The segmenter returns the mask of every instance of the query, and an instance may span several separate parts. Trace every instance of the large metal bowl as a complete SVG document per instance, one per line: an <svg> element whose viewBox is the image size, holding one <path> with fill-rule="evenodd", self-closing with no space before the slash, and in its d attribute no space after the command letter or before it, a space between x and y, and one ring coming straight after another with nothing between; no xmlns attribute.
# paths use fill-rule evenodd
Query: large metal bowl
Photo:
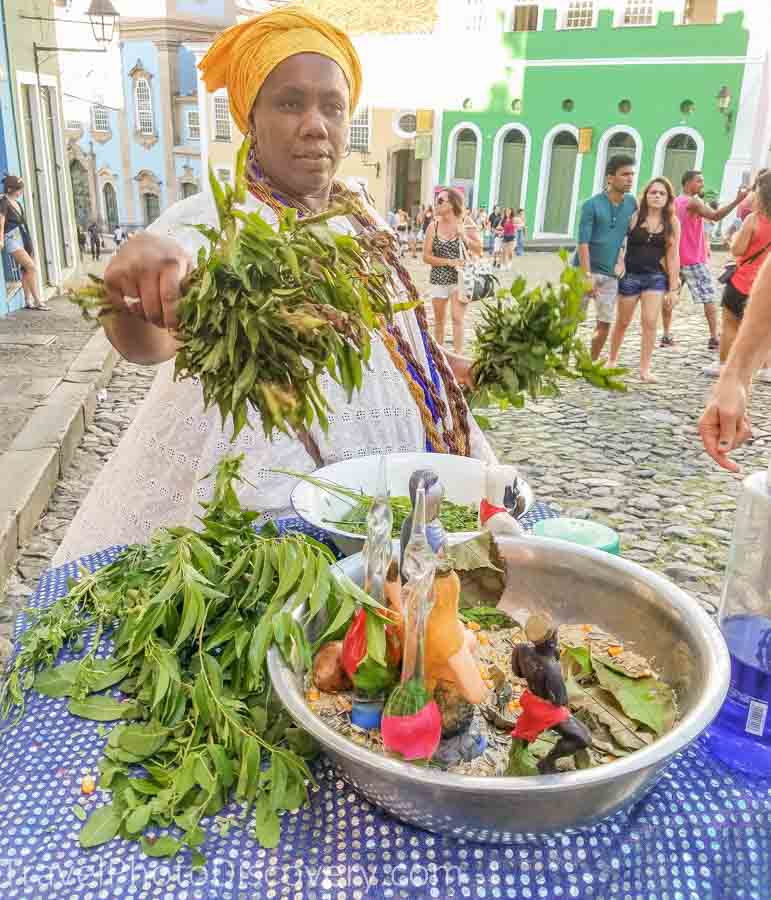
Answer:
<svg viewBox="0 0 771 900"><path fill-rule="evenodd" d="M694 599L664 578L622 558L557 540L524 536L498 541L508 574L502 603L510 608L548 608L558 622L591 622L634 644L641 654L654 659L665 680L676 688L681 717L674 729L647 747L596 769L529 778L459 776L390 759L359 747L325 725L305 704L301 674L289 668L276 649L270 651L268 665L275 688L294 720L318 740L343 777L373 803L405 821L425 829L475 841L509 843L531 839L545 833L586 826L628 807L651 789L669 758L692 742L707 727L720 708L728 689L730 665L726 646L718 628ZM356 555L340 563L345 573L361 584L361 557Z"/></svg>
<svg viewBox="0 0 771 900"><path fill-rule="evenodd" d="M416 469L430 468L436 471L445 489L447 500L460 504L468 504L478 509L484 490L485 466L481 460L448 454L435 454L415 452L387 454L387 482L391 496L407 496L410 476ZM323 490L307 481L299 480L291 493L291 503L296 514L311 525L327 532L343 554L349 556L359 553L363 548L364 536L350 531L338 523L351 508L351 501ZM314 471L313 476L372 496L376 493L380 461L380 454L343 460ZM522 515L533 506L535 499L532 487L519 475L518 485L525 502Z"/></svg>

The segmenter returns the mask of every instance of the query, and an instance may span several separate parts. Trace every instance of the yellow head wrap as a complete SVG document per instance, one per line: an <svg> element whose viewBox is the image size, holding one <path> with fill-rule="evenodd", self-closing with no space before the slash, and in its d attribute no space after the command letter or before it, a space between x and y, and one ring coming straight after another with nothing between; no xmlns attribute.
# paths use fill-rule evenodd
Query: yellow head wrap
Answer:
<svg viewBox="0 0 771 900"><path fill-rule="evenodd" d="M297 7L286 7L260 15L227 29L215 40L199 65L203 79L209 92L225 87L228 94L231 114L243 134L249 133L249 115L260 88L276 66L286 59L299 53L315 53L328 57L339 65L349 85L351 114L357 106L361 90L362 72L358 55L347 35L329 23Z"/></svg>

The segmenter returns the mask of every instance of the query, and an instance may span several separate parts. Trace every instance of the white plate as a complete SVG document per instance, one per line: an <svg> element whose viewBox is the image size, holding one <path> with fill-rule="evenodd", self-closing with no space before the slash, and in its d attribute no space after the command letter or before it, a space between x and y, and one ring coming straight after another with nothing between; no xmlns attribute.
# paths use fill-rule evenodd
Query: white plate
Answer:
<svg viewBox="0 0 771 900"><path fill-rule="evenodd" d="M417 468L430 468L436 471L445 489L445 498L454 503L478 506L483 494L485 465L478 459L444 454L418 453L393 453L387 455L387 479L390 496L408 496L409 478ZM331 522L341 520L351 508L351 501L327 492L307 482L299 481L291 493L291 503L296 514L311 525L328 532L341 551L347 555L360 551L364 541L364 536L350 532ZM341 461L319 469L312 475L372 496L376 492L380 454ZM520 477L519 485L526 502L525 512L533 506L535 499L529 484Z"/></svg>

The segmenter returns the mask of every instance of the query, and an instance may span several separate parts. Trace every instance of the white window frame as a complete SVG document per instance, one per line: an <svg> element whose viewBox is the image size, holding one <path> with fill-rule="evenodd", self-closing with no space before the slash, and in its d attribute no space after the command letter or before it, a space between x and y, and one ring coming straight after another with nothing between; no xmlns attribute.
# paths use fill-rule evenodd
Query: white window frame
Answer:
<svg viewBox="0 0 771 900"><path fill-rule="evenodd" d="M620 0L615 17L615 27L653 27L657 24L659 8L656 0ZM645 4L651 6L652 12L652 21L648 23L636 23L626 24L625 19L627 12L627 7L630 2Z"/></svg>
<svg viewBox="0 0 771 900"><path fill-rule="evenodd" d="M598 10L599 0L565 0L564 7L560 20L560 30L583 30L596 28L598 19ZM568 21L571 5L578 3L584 3L587 2L592 2L592 19L590 24L577 26L569 26Z"/></svg>
<svg viewBox="0 0 771 900"><path fill-rule="evenodd" d="M226 94L215 94L212 100L213 139L218 142L228 142L232 141L232 125L230 117L229 102ZM225 124L228 128L225 130ZM218 110L220 114L218 118Z"/></svg>
<svg viewBox="0 0 771 900"><path fill-rule="evenodd" d="M671 128L660 135L656 143L652 173L652 177L661 176L663 171L666 148L672 138L681 134L689 136L695 141L697 148L694 169L701 170L703 166L705 143L701 133L690 127L679 125ZM674 186L677 194L680 190L680 186Z"/></svg>
<svg viewBox="0 0 771 900"><path fill-rule="evenodd" d="M544 6L542 0L510 0L510 11L505 30L514 33L533 33L531 32L518 32L514 31L515 10L519 7L528 7L537 6L537 22L536 31L541 31L543 27L543 20Z"/></svg>
<svg viewBox="0 0 771 900"><path fill-rule="evenodd" d="M474 132L476 139L475 173L473 181L475 193L474 201L478 204L480 199L478 195L480 190L480 177L482 157L484 152L484 145L482 131L476 123L465 120L456 124L448 135L445 171L445 183L450 186L454 180L454 173L456 160L458 139L463 130L468 129Z"/></svg>
<svg viewBox="0 0 771 900"><path fill-rule="evenodd" d="M363 106L356 110L350 122L349 133L349 141L352 152L369 152L371 144L372 128L372 111L370 106ZM363 134L366 130L366 144L362 141L356 141L354 128ZM365 115L367 120L365 125L363 120Z"/></svg>
<svg viewBox="0 0 771 900"><path fill-rule="evenodd" d="M486 30L487 20L486 0L464 0L463 23L463 30L472 33L482 33Z"/></svg>
<svg viewBox="0 0 771 900"><path fill-rule="evenodd" d="M401 118L406 115L412 115L417 117L417 111L414 109L400 109L395 116L392 123L393 130L396 135L405 140L412 140L415 136L417 132L417 121L415 131L410 132L402 130L399 126Z"/></svg>
<svg viewBox="0 0 771 900"><path fill-rule="evenodd" d="M142 76L136 78L134 85L134 98L136 121L136 129L140 134L151 135L155 135L155 125L152 92L149 80ZM140 98L139 94L142 84L147 90L147 98ZM149 118L149 127L147 127L147 122L143 125L142 119L143 114Z"/></svg>
<svg viewBox="0 0 771 900"><path fill-rule="evenodd" d="M557 135L561 132L566 131L570 133L579 141L579 131L576 126L568 123L558 123L544 137L542 145L539 175L539 185L535 216L533 217L533 238L552 237L568 238L574 235L578 208L579 192L584 154L578 153L576 163L571 204L571 210L567 232L559 236L543 231L546 209L546 202L549 186L549 181L553 143Z"/></svg>
<svg viewBox="0 0 771 900"><path fill-rule="evenodd" d="M200 123L200 116L198 108L186 109L186 131L188 140L195 141L200 141L201 128ZM191 124L191 117L195 117L197 120L195 124Z"/></svg>
<svg viewBox="0 0 771 900"><path fill-rule="evenodd" d="M518 131L524 138L525 145L521 191L521 206L527 211L527 198L528 180L532 143L532 135L528 128L522 123L508 123L501 127L494 137L488 209L490 213L499 202L500 184L502 171L503 151L503 146L506 136L512 131Z"/></svg>
<svg viewBox="0 0 771 900"><path fill-rule="evenodd" d="M615 134L622 133L629 135L635 142L634 154L636 162L634 180L631 192L636 194L640 175L640 165L643 153L643 141L639 131L627 125L616 124L607 129L603 134L597 144L596 162L594 184L594 193L599 193L605 189L606 180L605 169L609 157L608 153L610 141Z"/></svg>
<svg viewBox="0 0 771 900"><path fill-rule="evenodd" d="M94 103L92 106L92 117L91 126L93 131L99 133L106 133L111 131L109 112L106 108L99 103ZM98 117L103 117L103 123L104 127L100 127L100 123L98 121Z"/></svg>
<svg viewBox="0 0 771 900"><path fill-rule="evenodd" d="M70 119L65 121L65 130L82 130L84 124L78 120Z"/></svg>

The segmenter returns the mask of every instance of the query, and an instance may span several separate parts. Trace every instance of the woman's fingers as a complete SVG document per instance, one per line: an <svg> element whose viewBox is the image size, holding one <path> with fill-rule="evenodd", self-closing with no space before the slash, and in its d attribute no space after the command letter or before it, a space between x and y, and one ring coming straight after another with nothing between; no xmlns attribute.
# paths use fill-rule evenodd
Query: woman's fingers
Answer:
<svg viewBox="0 0 771 900"><path fill-rule="evenodd" d="M150 234L141 234L123 245L110 262L105 273L105 285L108 302L116 309L136 315L161 328L175 328L177 323L176 308L180 294L180 282L191 266L189 257L176 242Z"/></svg>

